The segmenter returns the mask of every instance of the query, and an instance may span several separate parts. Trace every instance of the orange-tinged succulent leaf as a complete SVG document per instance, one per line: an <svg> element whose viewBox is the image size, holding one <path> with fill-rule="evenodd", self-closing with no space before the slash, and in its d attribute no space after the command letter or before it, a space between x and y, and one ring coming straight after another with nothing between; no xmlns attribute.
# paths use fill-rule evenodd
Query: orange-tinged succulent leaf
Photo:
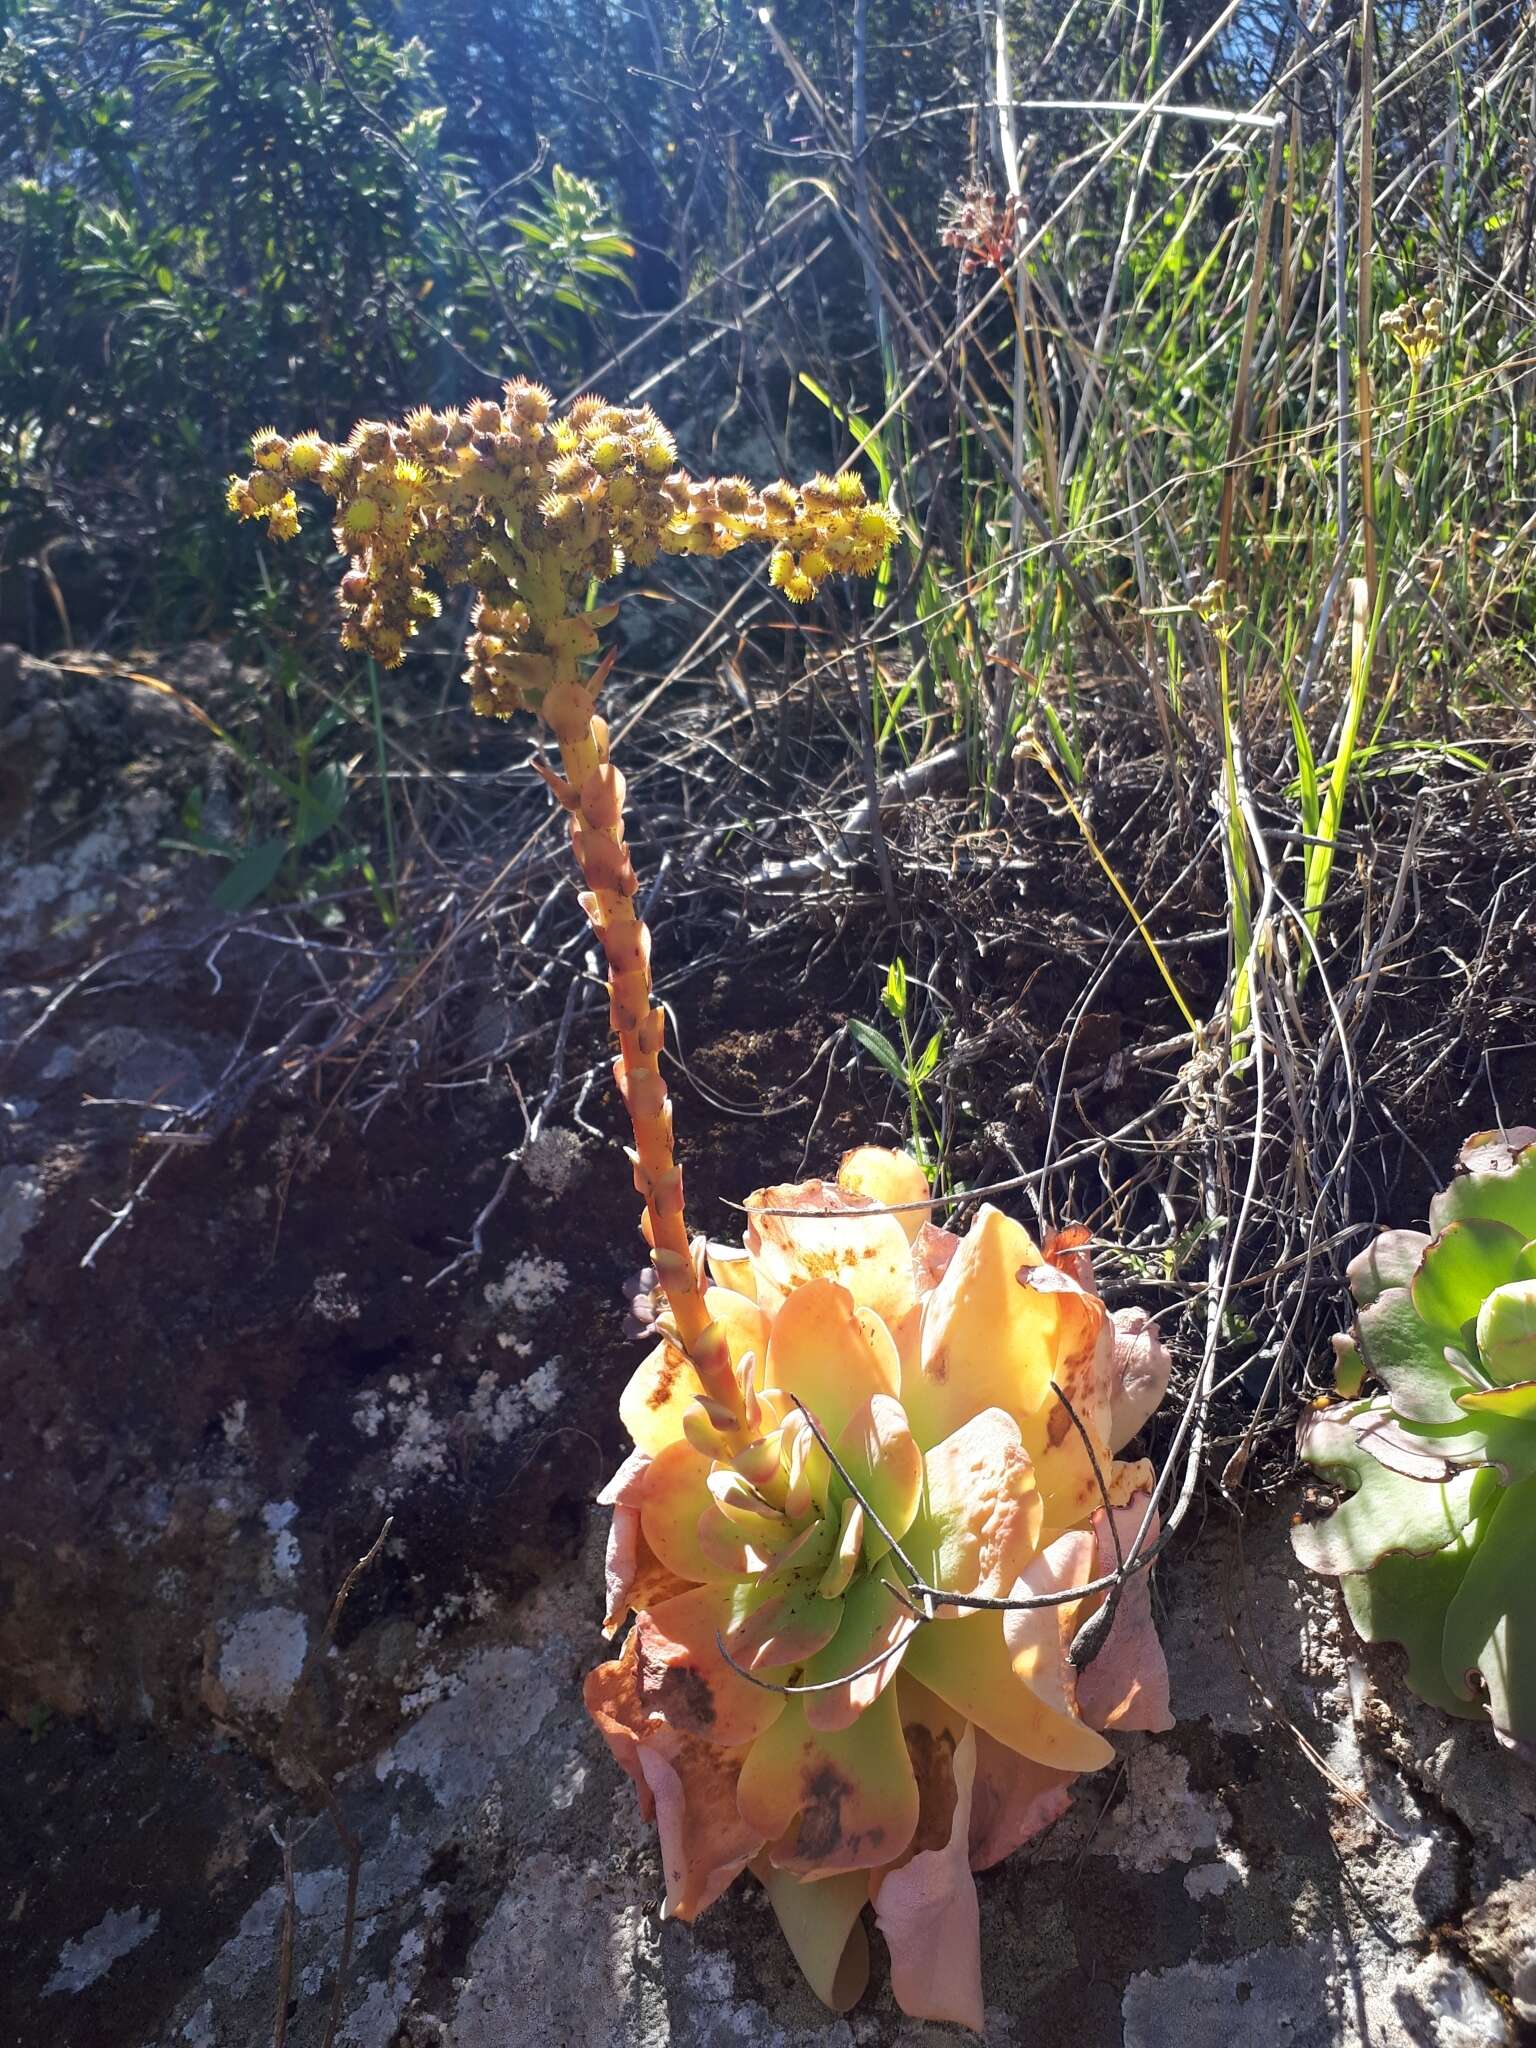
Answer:
<svg viewBox="0 0 1536 2048"><path fill-rule="evenodd" d="M1083 1521L1102 1501L1099 1483L1072 1412L1087 1430L1101 1473L1109 1474L1115 1330L1103 1305L1057 1267L1044 1263L1020 1271L1020 1292L1042 1304L1054 1319L1052 1374L1066 1401L1047 1388L1040 1408L1019 1418L1023 1440L1034 1464L1043 1502L1046 1537Z"/></svg>
<svg viewBox="0 0 1536 2048"><path fill-rule="evenodd" d="M1161 1732L1173 1727L1167 1666L1154 1621L1148 1572L1140 1569L1123 1582L1110 1631L1099 1654L1076 1675L1076 1700L1079 1714L1094 1728ZM1127 1555L1143 1519L1149 1496L1143 1491L1125 1507L1113 1510L1122 1555ZM1115 1569L1116 1557L1107 1514L1101 1509L1092 1522L1096 1548L1092 1576L1106 1575ZM1148 1536L1149 1543L1156 1541L1159 1524L1154 1514ZM1103 1603L1097 1595L1092 1610L1084 1608L1084 1617Z"/></svg>
<svg viewBox="0 0 1536 2048"><path fill-rule="evenodd" d="M836 1442L857 1410L875 1393L898 1394L898 1377L893 1352L872 1339L848 1289L828 1280L809 1280L789 1295L773 1320L766 1376L767 1386L801 1399L830 1441Z"/></svg>
<svg viewBox="0 0 1536 2048"><path fill-rule="evenodd" d="M919 1360L903 1374L902 1401L919 1444L927 1451L984 1409L998 1406L1021 1421L1035 1415L1050 1402L1049 1384L1058 1371L1062 1320L1060 1296L1020 1286L1018 1273L1044 1265L1039 1251L1023 1226L990 1205L984 1205L923 1306Z"/></svg>
<svg viewBox="0 0 1536 2048"><path fill-rule="evenodd" d="M764 1844L740 1817L736 1796L741 1756L663 1729L639 1742L638 1762L654 1803L666 1886L664 1917L690 1921L714 1903Z"/></svg>
<svg viewBox="0 0 1536 2048"><path fill-rule="evenodd" d="M714 1286L705 1290L703 1298L706 1312L720 1327L726 1338L733 1369L738 1368L750 1352L761 1364L766 1352L769 1329L768 1318L750 1296L732 1287Z"/></svg>
<svg viewBox="0 0 1536 2048"><path fill-rule="evenodd" d="M1069 1789L1077 1774L1041 1764L1000 1743L983 1729L976 1729L977 1765L971 1805L970 1855L973 1871L990 1868L1059 1819L1071 1804Z"/></svg>
<svg viewBox="0 0 1536 2048"><path fill-rule="evenodd" d="M1115 1754L1104 1738L1040 1696L1017 1671L1004 1640L1002 1618L995 1612L977 1612L923 1627L906 1647L904 1669L999 1741L1038 1762L1069 1772L1098 1769Z"/></svg>
<svg viewBox="0 0 1536 2048"><path fill-rule="evenodd" d="M822 1878L841 1872L879 1868L902 1856L911 1839L918 1815L918 1794L898 1716L894 1689L889 1689L845 1730L819 1731L808 1726L802 1697L791 1697L773 1724L752 1747L742 1766L738 1798L743 1819L769 1839L772 1865L796 1876Z"/></svg>
<svg viewBox="0 0 1536 2048"><path fill-rule="evenodd" d="M741 1294L755 1301L755 1280L750 1260L743 1246L710 1241L706 1247L706 1258L709 1274L715 1285Z"/></svg>
<svg viewBox="0 0 1536 2048"><path fill-rule="evenodd" d="M862 1674L832 1688L803 1695L807 1723L812 1729L825 1732L847 1727L894 1682L902 1661L898 1651L919 1625L914 1614L892 1588L893 1580L887 1573L866 1573L854 1583L840 1601L838 1634L805 1666L801 1682L820 1685L857 1671ZM884 1652L890 1653L871 1671L861 1669Z"/></svg>
<svg viewBox="0 0 1536 2048"><path fill-rule="evenodd" d="M1065 1720L1078 1719L1076 1676L1067 1656L1070 1643L1085 1614L1085 1603L1076 1601L1059 1605L1008 1612L1003 1615L1003 1638L1014 1669L1041 1702ZM1016 1595L1064 1592L1086 1584L1094 1575L1096 1552L1094 1535L1080 1528L1056 1538L1022 1573L1014 1591Z"/></svg>
<svg viewBox="0 0 1536 2048"><path fill-rule="evenodd" d="M625 1640L619 1657L596 1666L586 1674L583 1684L584 1705L615 1759L637 1787L643 1817L649 1821L654 1817L654 1802L639 1762L639 1742L648 1730L649 1716L640 1693L637 1631L632 1631Z"/></svg>
<svg viewBox="0 0 1536 2048"><path fill-rule="evenodd" d="M755 1742L781 1715L784 1697L758 1687L732 1670L721 1654L717 1640L734 1622L731 1585L697 1586L642 1613L636 1621L639 1696L648 1714L683 1732L728 1749Z"/></svg>
<svg viewBox="0 0 1536 2048"><path fill-rule="evenodd" d="M951 1755L953 1802L948 1838L939 1846L923 1849L881 1879L875 1894L876 1919L890 1950L892 1991L900 2008L910 2016L984 2031L980 1958L979 1908L968 1855L972 1790L976 1769L976 1735L968 1727Z"/></svg>
<svg viewBox="0 0 1536 2048"><path fill-rule="evenodd" d="M906 1153L866 1144L844 1154L839 1166L836 1185L849 1195L863 1197L878 1207L916 1202L927 1203L930 1191L927 1177L916 1160ZM915 1209L901 1208L896 1218L911 1243L930 1220L929 1207Z"/></svg>
<svg viewBox="0 0 1536 2048"><path fill-rule="evenodd" d="M766 1307L812 1281L835 1282L847 1288L857 1305L872 1309L891 1330L899 1326L914 1304L915 1290L908 1238L897 1218L868 1209L861 1201L824 1182L813 1181L762 1190L748 1198L749 1223L745 1239L756 1277L758 1299ZM813 1212L802 1216L780 1216L763 1213L779 1207Z"/></svg>
<svg viewBox="0 0 1536 2048"><path fill-rule="evenodd" d="M654 1346L633 1374L620 1397L620 1418L639 1450L654 1456L683 1437L682 1418L689 1406L704 1393L703 1385L682 1351L668 1340Z"/></svg>
<svg viewBox="0 0 1536 2048"><path fill-rule="evenodd" d="M683 1579L696 1583L718 1578L723 1570L745 1570L745 1538L722 1517L708 1489L711 1462L685 1441L666 1446L650 1464L640 1508L641 1526L647 1543L660 1562ZM707 1551L701 1540L701 1524L708 1516L713 1539Z"/></svg>
<svg viewBox="0 0 1536 2048"><path fill-rule="evenodd" d="M947 1229L928 1223L913 1240L912 1255L914 1278L920 1301L936 1287L947 1270L962 1241L960 1237Z"/></svg>
<svg viewBox="0 0 1536 2048"><path fill-rule="evenodd" d="M922 1495L924 1462L898 1400L889 1394L875 1393L857 1409L834 1442L839 1458L865 1503L869 1504L896 1542L901 1543L913 1523ZM865 1562L873 1564L888 1553L889 1544L870 1518L866 1518L863 1551Z"/></svg>
<svg viewBox="0 0 1536 2048"><path fill-rule="evenodd" d="M993 1408L978 1414L926 1454L924 1499L905 1549L930 1585L957 1593L1003 1597L1035 1554L1042 1522L1042 1506L1016 1421L1001 1409Z"/></svg>
<svg viewBox="0 0 1536 2048"><path fill-rule="evenodd" d="M849 1872L808 1884L773 1866L766 1854L753 1861L752 1871L764 1885L780 1926L805 1977L818 1998L835 2012L846 2012L859 2000L867 1985L869 1969L868 1942L860 1916L868 1897L868 1880L862 1871Z"/></svg>

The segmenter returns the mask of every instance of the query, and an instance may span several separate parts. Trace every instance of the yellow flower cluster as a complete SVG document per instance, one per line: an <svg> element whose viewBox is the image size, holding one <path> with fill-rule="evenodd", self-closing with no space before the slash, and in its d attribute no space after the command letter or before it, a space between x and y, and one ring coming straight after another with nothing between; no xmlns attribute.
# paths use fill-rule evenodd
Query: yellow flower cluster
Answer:
<svg viewBox="0 0 1536 2048"><path fill-rule="evenodd" d="M240 517L266 520L275 538L287 539L299 529L295 486L315 484L335 501L334 534L351 563L341 585L343 643L396 667L422 619L437 616L440 601L425 583L428 570L446 586L470 585L479 593L467 675L476 709L501 717L539 703L545 690L596 647L596 631L613 613L586 609L590 585L663 554L720 556L754 540L771 545L770 579L792 602L806 602L831 573L871 573L884 559L898 528L887 508L870 502L858 476L817 477L798 489L781 481L758 493L741 477L696 480L678 465L674 440L650 408L620 408L588 395L557 417L548 391L523 379L506 385L502 401L480 400L461 411L413 410L401 424L360 423L345 444L329 444L313 433L289 440L269 428L252 437L253 470L230 481L227 503Z"/></svg>
<svg viewBox="0 0 1536 2048"><path fill-rule="evenodd" d="M1382 331L1391 334L1405 352L1413 369L1418 371L1440 347L1444 339L1443 324L1444 304L1438 297L1429 296L1420 302L1409 300L1383 314L1380 321Z"/></svg>

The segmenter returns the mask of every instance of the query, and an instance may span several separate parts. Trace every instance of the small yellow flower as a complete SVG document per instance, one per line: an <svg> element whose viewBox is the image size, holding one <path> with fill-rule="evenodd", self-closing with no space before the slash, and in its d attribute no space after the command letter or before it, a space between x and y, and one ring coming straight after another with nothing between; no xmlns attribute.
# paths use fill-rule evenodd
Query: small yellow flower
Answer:
<svg viewBox="0 0 1536 2048"><path fill-rule="evenodd" d="M342 526L349 536L367 535L378 527L380 519L380 509L377 501L365 496L359 496L347 507L342 518Z"/></svg>

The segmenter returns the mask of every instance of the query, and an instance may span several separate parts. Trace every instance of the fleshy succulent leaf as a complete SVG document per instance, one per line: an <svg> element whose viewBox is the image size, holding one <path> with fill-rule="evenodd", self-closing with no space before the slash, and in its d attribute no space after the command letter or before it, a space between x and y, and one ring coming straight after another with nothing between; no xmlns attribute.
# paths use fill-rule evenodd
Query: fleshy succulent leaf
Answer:
<svg viewBox="0 0 1536 2048"><path fill-rule="evenodd" d="M1454 1397L1470 1383L1447 1359L1446 1352L1459 1344L1461 1334L1454 1326L1426 1324L1408 1287L1388 1289L1359 1316L1356 1327L1359 1346L1371 1371L1390 1389L1393 1408L1404 1418L1432 1422L1455 1422L1459 1414Z"/></svg>
<svg viewBox="0 0 1536 2048"><path fill-rule="evenodd" d="M1484 1300L1496 1289L1516 1277L1524 1235L1504 1222L1471 1216L1448 1225L1427 1247L1409 1287L1416 1311L1426 1324L1463 1333L1476 1320Z"/></svg>
<svg viewBox="0 0 1536 2048"><path fill-rule="evenodd" d="M836 1440L837 1454L863 1499L869 1504L898 1544L911 1528L922 1496L924 1462L899 1401L887 1393L874 1393L855 1411ZM866 1563L875 1564L890 1548L871 1517L866 1520L863 1552Z"/></svg>
<svg viewBox="0 0 1536 2048"><path fill-rule="evenodd" d="M907 1552L930 1585L960 1594L1002 1597L1026 1567L1038 1544L1044 1511L1016 1421L1003 1410L992 1407L975 1416L927 1453L922 1505L913 1524Z"/></svg>
<svg viewBox="0 0 1536 2048"><path fill-rule="evenodd" d="M639 1765L654 1802L666 1889L664 1917L691 1920L713 1904L764 1844L742 1820L735 1799L740 1757L665 1729L639 1743Z"/></svg>
<svg viewBox="0 0 1536 2048"><path fill-rule="evenodd" d="M996 1740L1038 1762L1066 1771L1097 1770L1115 1754L1103 1737L1040 1697L1017 1671L1004 1639L1001 1616L983 1611L923 1627L907 1648L904 1669Z"/></svg>
<svg viewBox="0 0 1536 2048"><path fill-rule="evenodd" d="M927 1177L919 1163L908 1154L876 1146L859 1146L842 1156L836 1182L846 1193L864 1198L877 1206L926 1202L930 1193ZM902 1208L896 1218L910 1242L915 1239L930 1219L931 1210Z"/></svg>
<svg viewBox="0 0 1536 2048"><path fill-rule="evenodd" d="M732 1670L722 1655L717 1641L735 1620L731 1584L697 1586L646 1611L636 1620L640 1693L647 1710L683 1732L728 1749L753 1743L780 1718L785 1703L781 1695L755 1685Z"/></svg>
<svg viewBox="0 0 1536 2048"><path fill-rule="evenodd" d="M854 1415L875 1394L898 1395L900 1379L892 1350L873 1339L848 1289L832 1281L821 1279L806 1281L787 1297L774 1319L768 1350L767 1385L803 1402L828 1438L836 1442Z"/></svg>
<svg viewBox="0 0 1536 2048"><path fill-rule="evenodd" d="M1357 1632L1367 1642L1393 1641L1403 1647L1408 1657L1408 1682L1425 1701L1464 1718L1479 1712L1464 1692L1450 1686L1443 1671L1443 1648L1446 1611L1463 1579L1474 1547L1471 1535L1465 1532L1439 1551L1424 1556L1388 1555L1368 1572L1348 1575L1341 1582L1346 1605Z"/></svg>
<svg viewBox="0 0 1536 2048"><path fill-rule="evenodd" d="M1462 1148L1461 1161L1465 1169L1431 1201L1429 1215L1431 1230L1438 1233L1453 1222L1475 1217L1505 1223L1520 1232L1524 1242L1536 1237L1536 1135L1528 1126L1507 1133L1507 1142L1496 1133L1479 1133Z"/></svg>
<svg viewBox="0 0 1536 2048"><path fill-rule="evenodd" d="M1466 1571L1447 1605L1442 1652L1445 1679L1462 1697L1472 1697L1472 1674L1480 1676L1494 1730L1501 1740L1536 1752L1536 1602L1532 1596L1532 1563L1536 1556L1536 1479L1499 1489L1478 1521Z"/></svg>
<svg viewBox="0 0 1536 2048"><path fill-rule="evenodd" d="M1480 1361L1488 1376L1503 1387L1536 1378L1536 1279L1523 1276L1492 1291L1476 1313L1476 1339ZM1524 1264L1534 1247L1525 1246L1519 1257Z"/></svg>
<svg viewBox="0 0 1536 2048"><path fill-rule="evenodd" d="M897 1678L902 1659L894 1653L920 1625L909 1607L893 1588L895 1578L888 1570L861 1576L841 1599L838 1632L806 1665L801 1680L808 1685L829 1685L829 1690L804 1694L805 1716L811 1729L826 1731L846 1727ZM829 1683L855 1671L860 1674L838 1687ZM884 1652L891 1652L872 1670L863 1669Z"/></svg>
<svg viewBox="0 0 1536 2048"><path fill-rule="evenodd" d="M868 1902L868 1879L862 1871L854 1871L807 1883L774 1866L765 1854L753 1861L752 1870L765 1888L779 1924L799 1966L816 1995L834 2012L848 2011L864 1993L869 1976L869 1948L860 1913Z"/></svg>
<svg viewBox="0 0 1536 2048"><path fill-rule="evenodd" d="M915 2018L961 2026L981 2034L985 2023L981 1981L979 1907L969 1859L969 1829L976 1760L976 1732L968 1727L952 1753L953 1803L949 1834L941 1846L925 1847L881 1880L875 1896L876 1921L890 1949L892 1990L903 2012Z"/></svg>
<svg viewBox="0 0 1536 2048"><path fill-rule="evenodd" d="M890 1688L846 1729L821 1732L808 1726L802 1698L790 1697L768 1731L753 1745L743 1764L738 1796L742 1817L769 1841L768 1856L775 1867L802 1877L824 1878L840 1872L875 1869L899 1859L910 1843L918 1815L918 1794L897 1711L895 1688Z"/></svg>
<svg viewBox="0 0 1536 2048"><path fill-rule="evenodd" d="M1375 1403L1353 1411L1316 1411L1306 1418L1299 1446L1302 1458L1340 1484L1352 1482L1354 1489L1325 1520L1296 1527L1291 1534L1298 1559L1308 1568L1330 1575L1365 1572L1391 1553L1431 1556L1456 1538L1471 1516L1475 1473L1461 1473L1445 1485L1429 1484L1386 1469L1366 1448L1353 1421L1383 1412Z"/></svg>
<svg viewBox="0 0 1536 2048"><path fill-rule="evenodd" d="M1346 1278L1358 1307L1367 1307L1389 1288L1409 1285L1431 1240L1427 1233L1407 1230L1388 1230L1380 1233L1346 1268Z"/></svg>
<svg viewBox="0 0 1536 2048"><path fill-rule="evenodd" d="M702 1383L684 1353L669 1341L657 1343L636 1369L620 1397L619 1416L638 1449L655 1456L681 1436L683 1415L703 1391Z"/></svg>
<svg viewBox="0 0 1536 2048"><path fill-rule="evenodd" d="M1469 1390L1457 1397L1460 1405L1469 1412L1479 1416L1493 1415L1521 1422L1536 1422L1536 1380L1523 1380L1484 1390Z"/></svg>

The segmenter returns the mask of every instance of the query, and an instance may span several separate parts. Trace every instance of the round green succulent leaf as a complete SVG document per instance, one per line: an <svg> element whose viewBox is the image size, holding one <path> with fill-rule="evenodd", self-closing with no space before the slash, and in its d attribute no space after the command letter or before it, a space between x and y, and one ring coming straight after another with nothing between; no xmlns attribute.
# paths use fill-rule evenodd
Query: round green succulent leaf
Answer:
<svg viewBox="0 0 1536 2048"><path fill-rule="evenodd" d="M1477 1316L1476 1334L1480 1359L1486 1373L1501 1386L1511 1386L1536 1379L1536 1278L1521 1278L1496 1288L1483 1302Z"/></svg>
<svg viewBox="0 0 1536 2048"><path fill-rule="evenodd" d="M1486 1691L1488 1711L1496 1732L1505 1743L1536 1746L1536 1603L1531 1592L1536 1569L1536 1477L1499 1491L1473 1531L1473 1551L1463 1578L1447 1606L1443 1642L1443 1667L1446 1680L1464 1698L1474 1698L1474 1674Z"/></svg>
<svg viewBox="0 0 1536 2048"><path fill-rule="evenodd" d="M1476 1320L1488 1295L1516 1278L1525 1241L1523 1234L1506 1222L1474 1217L1449 1224L1427 1247L1409 1287L1414 1304L1425 1323L1459 1333Z"/></svg>
<svg viewBox="0 0 1536 2048"><path fill-rule="evenodd" d="M1335 1360L1335 1387L1341 1397L1351 1399L1360 1394L1366 1373L1365 1362L1352 1335L1338 1334L1331 1339Z"/></svg>
<svg viewBox="0 0 1536 2048"><path fill-rule="evenodd" d="M1385 1557L1369 1572L1347 1576L1342 1583L1343 1596L1355 1628L1365 1642L1398 1642L1407 1652L1409 1687L1428 1703L1459 1717L1480 1718L1480 1708L1447 1681L1443 1663L1445 1619L1450 1602L1462 1584L1475 1546L1465 1532L1441 1550L1426 1556L1394 1555Z"/></svg>
<svg viewBox="0 0 1536 2048"><path fill-rule="evenodd" d="M1379 1234L1346 1268L1346 1277L1358 1307L1368 1306L1390 1287L1410 1284L1431 1241L1426 1232L1403 1230L1386 1230Z"/></svg>
<svg viewBox="0 0 1536 2048"><path fill-rule="evenodd" d="M1453 1326L1426 1322L1409 1287L1393 1287L1358 1315L1356 1341L1368 1367L1390 1391L1393 1406L1404 1419L1436 1423L1455 1423L1463 1419L1455 1398L1471 1381L1446 1359L1446 1351L1458 1347L1461 1333Z"/></svg>
<svg viewBox="0 0 1536 2048"><path fill-rule="evenodd" d="M1471 1389L1457 1397L1461 1407L1477 1416L1494 1415L1518 1422L1536 1422L1536 1379L1515 1382L1486 1389Z"/></svg>
<svg viewBox="0 0 1536 2048"><path fill-rule="evenodd" d="M1387 1468L1373 1455L1362 1435L1391 1411L1380 1400L1346 1409L1314 1411L1304 1419L1297 1446L1304 1460L1337 1484L1354 1488L1325 1520L1292 1528L1294 1552L1305 1567L1330 1575L1365 1573L1396 1552L1429 1557L1457 1539L1471 1517L1477 1471L1462 1472L1444 1482L1413 1478Z"/></svg>
<svg viewBox="0 0 1536 2048"><path fill-rule="evenodd" d="M1468 1141L1460 1157L1474 1169L1458 1175L1430 1204L1431 1229L1437 1233L1454 1221L1476 1218L1502 1222L1519 1231L1523 1242L1536 1238L1536 1146L1530 1128L1524 1127L1501 1139L1494 1133L1481 1133Z"/></svg>

